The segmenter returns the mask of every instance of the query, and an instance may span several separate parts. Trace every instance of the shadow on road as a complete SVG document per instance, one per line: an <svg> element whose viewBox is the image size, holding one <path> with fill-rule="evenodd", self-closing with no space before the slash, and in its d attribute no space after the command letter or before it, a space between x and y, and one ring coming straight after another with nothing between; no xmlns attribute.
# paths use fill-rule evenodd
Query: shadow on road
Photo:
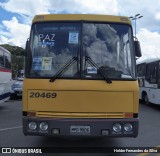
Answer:
<svg viewBox="0 0 160 156"><path fill-rule="evenodd" d="M89 156L87 155L94 156L114 156L118 155L115 153L109 153L106 151L110 150L110 146L114 148L119 146L120 144L118 140L113 138L80 138L76 139L66 138L56 138L52 137L48 138L47 137L43 137L39 143L39 146L37 147L49 147L53 149L51 150L57 149L55 150L60 152L58 152L53 154L57 155L70 156L78 155L85 156ZM131 153L127 155L126 153L117 153L121 156L129 156L133 155ZM66 154L65 152L66 150Z"/></svg>
<svg viewBox="0 0 160 156"><path fill-rule="evenodd" d="M0 111L2 111L7 110L7 106L4 106L0 105Z"/></svg>
<svg viewBox="0 0 160 156"><path fill-rule="evenodd" d="M160 105L155 104L151 103L150 103L146 105L145 102L141 101L140 100L140 104L150 108L156 110L160 111Z"/></svg>
<svg viewBox="0 0 160 156"><path fill-rule="evenodd" d="M42 139L43 145L47 145L47 147L55 147L53 146L58 147L115 147L116 145L118 146L117 140L113 138L112 139L108 138L107 139L105 138L61 138L49 137L45 137Z"/></svg>

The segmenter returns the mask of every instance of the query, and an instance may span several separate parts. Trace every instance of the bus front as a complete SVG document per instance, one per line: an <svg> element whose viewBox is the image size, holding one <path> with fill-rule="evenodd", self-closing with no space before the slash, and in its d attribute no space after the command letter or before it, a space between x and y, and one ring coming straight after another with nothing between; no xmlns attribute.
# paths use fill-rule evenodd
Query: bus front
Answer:
<svg viewBox="0 0 160 156"><path fill-rule="evenodd" d="M135 70L135 55L132 28L128 18L115 16L91 15L43 15L35 17L32 24L30 37L27 43L26 54L26 60L25 77L23 87L23 131L25 135L36 135L57 136L62 137L66 136L109 137L136 137L138 133L138 85Z"/></svg>

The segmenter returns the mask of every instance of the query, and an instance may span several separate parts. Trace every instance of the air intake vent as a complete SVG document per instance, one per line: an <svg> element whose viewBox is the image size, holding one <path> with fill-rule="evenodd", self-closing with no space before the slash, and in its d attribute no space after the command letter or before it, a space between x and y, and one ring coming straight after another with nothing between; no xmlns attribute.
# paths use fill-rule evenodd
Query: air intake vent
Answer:
<svg viewBox="0 0 160 156"><path fill-rule="evenodd" d="M37 112L36 115L38 117L43 117L58 118L125 118L125 113L85 113L87 112L83 113L74 113L70 112L72 113L58 112Z"/></svg>

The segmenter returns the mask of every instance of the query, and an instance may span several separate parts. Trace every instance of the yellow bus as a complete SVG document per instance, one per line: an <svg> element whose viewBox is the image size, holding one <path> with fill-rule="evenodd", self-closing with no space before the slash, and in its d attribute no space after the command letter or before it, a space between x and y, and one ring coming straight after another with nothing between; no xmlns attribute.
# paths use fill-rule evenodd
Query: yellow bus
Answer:
<svg viewBox="0 0 160 156"><path fill-rule="evenodd" d="M139 120L138 115L138 101L139 97L135 58L141 56L139 42L134 40L132 26L129 18L121 16L101 15L73 14L50 14L48 15L36 15L32 22L30 37L26 43L25 70L25 75L23 87L23 129L24 135L58 136L61 137L109 137L136 137L138 134L138 124Z"/></svg>

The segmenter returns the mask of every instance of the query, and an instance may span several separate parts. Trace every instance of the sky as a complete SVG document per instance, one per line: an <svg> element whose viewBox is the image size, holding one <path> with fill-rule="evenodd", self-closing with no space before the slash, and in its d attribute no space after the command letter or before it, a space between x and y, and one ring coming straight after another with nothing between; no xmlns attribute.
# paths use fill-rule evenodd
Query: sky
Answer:
<svg viewBox="0 0 160 156"><path fill-rule="evenodd" d="M150 58L155 58L160 57L160 0L101 0L0 0L0 44L9 44L19 46L25 48L26 41L29 36L32 19L36 14L71 14L75 13L82 14L99 14L116 15L127 16L129 17L138 14L142 15L143 17L136 20L136 32L136 36L140 42L141 46L142 53L142 57L137 60L140 61ZM133 29L135 35L135 21L132 19Z"/></svg>

